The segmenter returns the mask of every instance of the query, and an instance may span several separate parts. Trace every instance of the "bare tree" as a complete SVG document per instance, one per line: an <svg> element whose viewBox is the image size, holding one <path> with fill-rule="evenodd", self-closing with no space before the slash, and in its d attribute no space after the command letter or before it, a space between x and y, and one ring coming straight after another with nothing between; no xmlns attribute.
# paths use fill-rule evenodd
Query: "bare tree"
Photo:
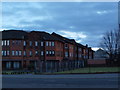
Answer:
<svg viewBox="0 0 120 90"><path fill-rule="evenodd" d="M109 59L112 60L118 60L120 53L120 29L116 30L112 30L108 32L107 31L103 37L101 44L101 47L106 51L109 56Z"/></svg>

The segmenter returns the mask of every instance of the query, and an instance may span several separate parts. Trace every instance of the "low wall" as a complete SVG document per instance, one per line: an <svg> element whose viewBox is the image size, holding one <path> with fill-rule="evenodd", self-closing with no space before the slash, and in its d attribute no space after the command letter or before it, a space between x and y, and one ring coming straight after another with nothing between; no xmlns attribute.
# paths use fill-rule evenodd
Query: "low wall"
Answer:
<svg viewBox="0 0 120 90"><path fill-rule="evenodd" d="M106 60L104 59L89 59L87 62L88 65L91 66L106 66Z"/></svg>

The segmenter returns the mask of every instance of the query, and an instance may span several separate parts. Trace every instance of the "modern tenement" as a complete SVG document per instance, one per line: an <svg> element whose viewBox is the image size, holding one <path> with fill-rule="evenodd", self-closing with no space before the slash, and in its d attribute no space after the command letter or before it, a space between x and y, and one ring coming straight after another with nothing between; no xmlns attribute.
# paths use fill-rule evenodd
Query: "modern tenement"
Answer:
<svg viewBox="0 0 120 90"><path fill-rule="evenodd" d="M59 63L65 61L72 62L76 62L76 60L78 65L79 61L82 61L84 64L87 59L93 59L93 50L87 45L85 45L85 46L79 43L78 43L73 39L69 39L62 36L53 32L52 34L46 33L48 32L36 31L30 31L30 32L19 30L5 30L1 32L2 34L2 68L5 69L26 69L32 64L34 68L39 69L40 69L41 65L43 66L41 67L45 66L45 64L40 64L40 62L53 62L52 65L55 62ZM51 65L51 63L47 63L49 69L49 65Z"/></svg>

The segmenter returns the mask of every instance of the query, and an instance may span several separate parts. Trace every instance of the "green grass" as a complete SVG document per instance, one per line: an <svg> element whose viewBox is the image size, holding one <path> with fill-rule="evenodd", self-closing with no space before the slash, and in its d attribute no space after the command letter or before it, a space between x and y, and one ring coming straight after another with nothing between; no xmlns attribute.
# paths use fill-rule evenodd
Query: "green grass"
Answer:
<svg viewBox="0 0 120 90"><path fill-rule="evenodd" d="M120 72L120 67L92 67L88 68L83 68L72 70L60 72L56 72L56 74L63 74L76 73L93 73L106 72Z"/></svg>

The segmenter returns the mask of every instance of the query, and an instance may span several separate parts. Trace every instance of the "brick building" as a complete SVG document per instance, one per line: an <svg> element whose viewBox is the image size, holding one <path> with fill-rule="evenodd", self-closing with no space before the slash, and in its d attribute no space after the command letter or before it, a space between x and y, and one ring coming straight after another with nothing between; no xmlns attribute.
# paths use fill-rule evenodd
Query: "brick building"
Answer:
<svg viewBox="0 0 120 90"><path fill-rule="evenodd" d="M75 67L80 67L80 65L83 65L85 60L94 58L93 57L93 51L90 47L82 45L78 43L73 39L69 39L61 36L55 33L50 34L46 32L37 31L25 32L27 31L17 30L5 30L1 32L2 34L2 68L5 69L27 69L32 65L34 69L44 71L54 70L58 71L58 69L63 68L70 67L68 68ZM64 66L66 67L63 67Z"/></svg>

